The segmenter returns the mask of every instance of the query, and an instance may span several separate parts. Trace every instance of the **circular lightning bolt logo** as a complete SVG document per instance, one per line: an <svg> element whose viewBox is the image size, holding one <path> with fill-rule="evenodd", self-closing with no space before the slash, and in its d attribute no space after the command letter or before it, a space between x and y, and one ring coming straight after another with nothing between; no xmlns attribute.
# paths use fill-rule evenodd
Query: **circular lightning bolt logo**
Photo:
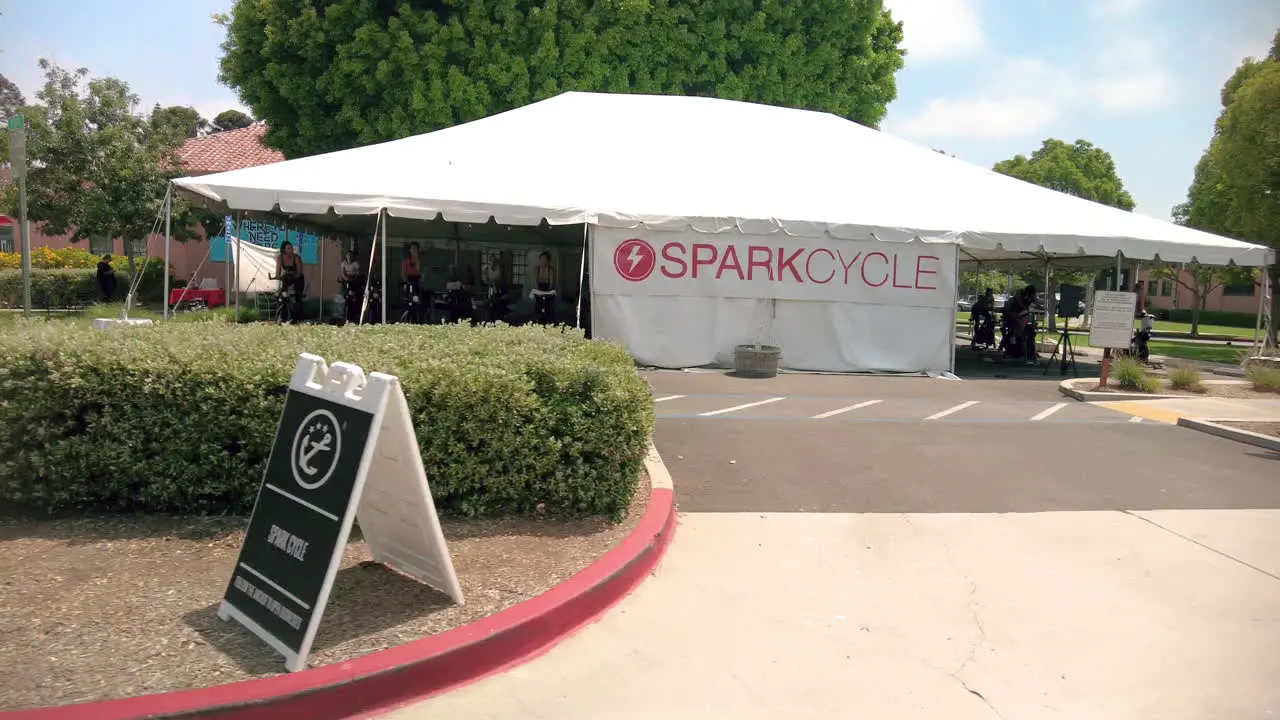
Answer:
<svg viewBox="0 0 1280 720"><path fill-rule="evenodd" d="M653 246L643 239L635 238L623 241L616 249L614 255L614 261L615 269L619 276L631 282L637 282L642 281L649 277L656 267L657 256Z"/></svg>

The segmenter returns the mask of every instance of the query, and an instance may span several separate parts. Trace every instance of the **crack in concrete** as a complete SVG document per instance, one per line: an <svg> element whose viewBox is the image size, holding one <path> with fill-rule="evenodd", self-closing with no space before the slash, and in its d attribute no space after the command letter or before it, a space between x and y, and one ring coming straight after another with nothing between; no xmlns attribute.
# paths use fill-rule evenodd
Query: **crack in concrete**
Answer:
<svg viewBox="0 0 1280 720"><path fill-rule="evenodd" d="M1130 516L1147 523L1174 536L1196 545L1220 556L1264 575L1275 580L1280 580L1280 576L1235 557L1195 539L1177 532L1151 519L1128 510L1120 510L1121 513Z"/></svg>
<svg viewBox="0 0 1280 720"><path fill-rule="evenodd" d="M959 666L946 674L955 681L967 692L981 700L999 720L1004 720L1004 715L982 693L970 686L961 674L969 665L976 661L977 651L986 643L986 633L975 600L977 585L961 567L953 555L947 542L938 538L942 551L953 571L967 583L969 587L966 602L972 622L978 633L978 637L971 644L964 658ZM901 517L917 538L924 539L909 515L904 513Z"/></svg>

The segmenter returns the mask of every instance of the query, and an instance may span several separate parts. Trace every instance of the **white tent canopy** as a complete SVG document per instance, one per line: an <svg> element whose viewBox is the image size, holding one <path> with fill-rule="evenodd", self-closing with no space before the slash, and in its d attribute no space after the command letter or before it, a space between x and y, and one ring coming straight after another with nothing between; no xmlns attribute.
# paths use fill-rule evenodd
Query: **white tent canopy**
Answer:
<svg viewBox="0 0 1280 720"><path fill-rule="evenodd" d="M736 228L747 234L782 232L790 236L899 241L916 238L958 243L964 260L1000 260L1123 256L1128 259L1261 266L1272 260L1268 248L1234 241L1040 188L828 114L707 98L579 93L574 92L445 130L385 143L225 173L179 179L175 185L227 209L323 216L374 214L384 208L394 217L518 225L565 224L715 231Z"/></svg>

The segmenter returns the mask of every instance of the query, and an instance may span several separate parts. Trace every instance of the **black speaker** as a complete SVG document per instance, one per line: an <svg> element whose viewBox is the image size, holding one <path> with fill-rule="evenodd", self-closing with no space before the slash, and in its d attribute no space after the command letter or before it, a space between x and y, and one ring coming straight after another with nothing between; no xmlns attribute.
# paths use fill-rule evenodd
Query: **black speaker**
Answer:
<svg viewBox="0 0 1280 720"><path fill-rule="evenodd" d="M1061 318L1068 318L1072 319L1079 318L1084 314L1085 290L1084 286L1063 284L1059 288L1059 300L1057 308L1057 316Z"/></svg>

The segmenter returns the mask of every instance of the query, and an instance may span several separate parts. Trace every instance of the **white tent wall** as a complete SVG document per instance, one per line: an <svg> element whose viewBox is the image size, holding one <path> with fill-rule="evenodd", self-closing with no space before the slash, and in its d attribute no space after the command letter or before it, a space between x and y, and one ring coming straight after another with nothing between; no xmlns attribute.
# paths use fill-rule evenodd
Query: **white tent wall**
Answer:
<svg viewBox="0 0 1280 720"><path fill-rule="evenodd" d="M241 240L233 240L229 245L235 269L235 290L241 294L268 293L276 289L278 283L268 278L275 273L276 260L279 254L278 250Z"/></svg>
<svg viewBox="0 0 1280 720"><path fill-rule="evenodd" d="M591 260L593 336L623 343L640 363L675 368L732 364L734 346L758 342L782 347L781 367L795 370L849 372L878 370L899 372L946 371L952 368L956 282L956 245L948 243L888 242L748 234L735 226L720 232L592 227Z"/></svg>

